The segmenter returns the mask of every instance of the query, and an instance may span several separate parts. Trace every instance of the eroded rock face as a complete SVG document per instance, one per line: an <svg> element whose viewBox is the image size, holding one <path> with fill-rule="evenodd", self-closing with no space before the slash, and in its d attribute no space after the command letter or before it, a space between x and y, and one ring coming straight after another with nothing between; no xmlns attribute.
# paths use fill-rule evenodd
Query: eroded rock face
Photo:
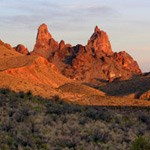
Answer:
<svg viewBox="0 0 150 150"><path fill-rule="evenodd" d="M142 72L141 71L137 63L128 53L124 52L115 53L112 51L110 43L107 34L103 31L102 31L97 27L96 27L93 34L88 42L87 46L78 45L71 47L66 48L61 50L61 52L58 51L57 58L60 62L59 61L59 65L55 64L57 66L64 66L62 67L61 67L61 71L64 75L68 77L76 80L80 80L89 82L93 82L95 80L103 80L110 81L110 82L116 79L122 78L123 79L127 79L131 77L135 74L139 74ZM62 55L58 55L60 54L64 54Z"/></svg>
<svg viewBox="0 0 150 150"><path fill-rule="evenodd" d="M103 52L107 55L112 55L113 53L110 42L108 38L107 33L99 29L98 26L96 26L93 34L89 40L87 46L93 49L94 52L95 50L95 53Z"/></svg>
<svg viewBox="0 0 150 150"><path fill-rule="evenodd" d="M24 55L29 55L29 51L28 50L24 45L20 44L15 47L14 48L16 51Z"/></svg>
<svg viewBox="0 0 150 150"><path fill-rule="evenodd" d="M38 35L37 33L36 43L34 47L34 49L32 53L33 54L37 54L43 57L48 59L50 57L51 53L57 49L58 49L59 45L58 44L53 38L50 33L49 34L48 28L46 24L42 24L38 29Z"/></svg>
<svg viewBox="0 0 150 150"><path fill-rule="evenodd" d="M58 68L61 73L69 78L76 80L88 82L92 82L94 81L101 80L112 81L119 78L126 79L127 79L133 76L132 75L141 73L141 71L137 63L130 55L125 52L114 53L112 50L110 42L106 32L105 32L101 30L96 26L94 32L88 41L87 45L83 46L79 44L75 46L70 46L72 45L67 44L62 40L59 44L55 41L49 33L46 25L44 24L39 27L38 32L36 44L33 52L35 52L42 56L46 58Z"/></svg>
<svg viewBox="0 0 150 150"><path fill-rule="evenodd" d="M114 53L113 57L116 62L120 65L124 67L125 69L130 71L134 73L141 73L141 71L137 63L129 54L124 51L122 51L118 53Z"/></svg>

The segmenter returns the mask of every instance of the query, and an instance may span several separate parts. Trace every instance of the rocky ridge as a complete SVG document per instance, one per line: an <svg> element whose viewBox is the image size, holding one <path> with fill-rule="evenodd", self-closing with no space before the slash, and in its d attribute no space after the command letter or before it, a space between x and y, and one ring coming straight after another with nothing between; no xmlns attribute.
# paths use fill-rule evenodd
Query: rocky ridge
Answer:
<svg viewBox="0 0 150 150"><path fill-rule="evenodd" d="M111 82L117 79L125 80L126 79L130 79L132 76L141 74L141 71L137 63L128 53L124 51L118 52L113 52L111 44L108 36L106 32L102 31L98 26L95 27L94 32L90 38L85 46L79 44L73 47L71 44L67 44L62 39L59 44L50 33L46 24L43 24L39 26L35 45L33 51L29 53L28 49L23 45L20 44L14 48L16 51L24 55L28 55L28 54L41 56L47 59L51 63L55 65L62 74L71 79L91 83L96 83L100 81L107 81ZM4 46L9 49L13 48L8 44L6 44L1 41L0 44Z"/></svg>
<svg viewBox="0 0 150 150"><path fill-rule="evenodd" d="M54 40L52 36L49 32L47 27L44 23L38 28L38 32L35 46L33 51L32 54L36 54L44 57L50 61L52 63L59 69L62 74L69 78L76 80L88 82L96 82L99 80L112 81L116 79L128 79L132 77L133 75L137 75L141 74L141 71L136 61L127 53L125 51L117 53L112 50L110 41L109 40L107 33L99 29L98 26L95 27L94 32L90 38L87 43L87 45L83 46L79 44L75 46L71 46L70 44L66 44L63 40L59 43Z"/></svg>
<svg viewBox="0 0 150 150"><path fill-rule="evenodd" d="M29 55L29 51L24 45L20 44L15 47L14 48L16 51L24 55Z"/></svg>

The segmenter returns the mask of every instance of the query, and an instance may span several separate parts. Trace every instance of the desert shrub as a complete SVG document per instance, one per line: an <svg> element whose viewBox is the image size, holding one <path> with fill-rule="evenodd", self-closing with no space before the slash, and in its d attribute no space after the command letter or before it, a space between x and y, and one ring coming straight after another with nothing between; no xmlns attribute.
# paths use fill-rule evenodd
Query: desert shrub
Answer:
<svg viewBox="0 0 150 150"><path fill-rule="evenodd" d="M39 96L33 96L31 92L27 93L19 92L21 93L16 93L12 91L0 92L0 149L22 149L29 150L34 149L38 150L55 149L59 150L64 149L82 149L90 150L105 149L128 149L131 147L133 148L136 144L134 143L148 143L149 139L145 138L149 133L150 135L149 124L150 108L136 108L114 107L105 107L85 106L81 106L70 103L66 103L59 97L55 97L48 99L43 98ZM135 138L141 134L145 141L135 139Z"/></svg>
<svg viewBox="0 0 150 150"><path fill-rule="evenodd" d="M109 134L107 132L103 131L102 132L99 128L95 127L97 128L92 127L95 129L86 129L85 131L86 135L85 133L82 137L83 141L84 140L87 142L92 142L97 144L102 143L106 143L107 142L109 138Z"/></svg>
<svg viewBox="0 0 150 150"><path fill-rule="evenodd" d="M2 131L4 131L9 132L11 128L11 124L9 123L3 123L1 126Z"/></svg>
<svg viewBox="0 0 150 150"><path fill-rule="evenodd" d="M98 142L102 143L106 143L109 139L109 134L108 133L104 131L94 130L93 135L93 141L97 143Z"/></svg>
<svg viewBox="0 0 150 150"><path fill-rule="evenodd" d="M25 118L29 116L29 108L27 107L25 107L21 109L15 114L15 118L17 122L23 122Z"/></svg>
<svg viewBox="0 0 150 150"><path fill-rule="evenodd" d="M60 102L61 104L62 101L60 97L58 96L60 95L54 95L51 100L55 101L56 102Z"/></svg>
<svg viewBox="0 0 150 150"><path fill-rule="evenodd" d="M145 137L139 136L141 137L138 137L132 142L130 150L150 150L150 137L149 139Z"/></svg>
<svg viewBox="0 0 150 150"><path fill-rule="evenodd" d="M60 119L62 123L63 124L67 123L68 120L66 116L64 115L62 115Z"/></svg>
<svg viewBox="0 0 150 150"><path fill-rule="evenodd" d="M30 100L31 98L32 100L33 96L32 91L28 90L30 91L26 92L25 97L26 95L26 98Z"/></svg>
<svg viewBox="0 0 150 150"><path fill-rule="evenodd" d="M7 139L7 144L11 150L16 150L18 148L18 144L16 140L11 136L10 135Z"/></svg>
<svg viewBox="0 0 150 150"><path fill-rule="evenodd" d="M22 91L21 90L18 94L18 98L19 96L22 100L25 96L25 93Z"/></svg>
<svg viewBox="0 0 150 150"><path fill-rule="evenodd" d="M59 148L69 148L69 149L73 148L74 149L77 145L79 143L75 142L77 141L68 137L59 137L54 141L54 145Z"/></svg>
<svg viewBox="0 0 150 150"><path fill-rule="evenodd" d="M122 115L119 117L115 118L117 123L121 126L119 127L123 127L121 128L123 129L128 127L129 129L134 123L131 118L130 116Z"/></svg>
<svg viewBox="0 0 150 150"><path fill-rule="evenodd" d="M86 125L84 124L88 123L89 120L88 119L84 117L80 117L78 121L79 124L82 125Z"/></svg>
<svg viewBox="0 0 150 150"><path fill-rule="evenodd" d="M5 103L6 98L4 97L6 96L0 96L0 107L3 107Z"/></svg>
<svg viewBox="0 0 150 150"><path fill-rule="evenodd" d="M58 105L53 105L53 107L47 107L47 109L46 113L51 114L61 115L63 112L63 107L60 105L56 106Z"/></svg>
<svg viewBox="0 0 150 150"><path fill-rule="evenodd" d="M40 104L42 106L46 104L47 102L48 104L48 100L45 99L40 97L41 96L33 96L35 97L31 96L32 97L28 99L30 100L29 103L36 105L37 103L38 107Z"/></svg>
<svg viewBox="0 0 150 150"><path fill-rule="evenodd" d="M94 108L91 107L87 108L88 109L84 112L84 116L87 117L88 117L93 120L100 120L108 122L111 120L111 115L107 110L99 108L100 109L93 107Z"/></svg>
<svg viewBox="0 0 150 150"><path fill-rule="evenodd" d="M8 115L10 116L8 117L12 117L15 113L15 110L11 110L13 109L9 110Z"/></svg>
<svg viewBox="0 0 150 150"><path fill-rule="evenodd" d="M5 95L11 92L10 91L9 89L8 89L0 89L0 93Z"/></svg>
<svg viewBox="0 0 150 150"><path fill-rule="evenodd" d="M26 94L29 96L32 96L32 92L30 91L29 90Z"/></svg>
<svg viewBox="0 0 150 150"><path fill-rule="evenodd" d="M140 121L146 124L150 127L150 116L146 114L140 114L138 118Z"/></svg>

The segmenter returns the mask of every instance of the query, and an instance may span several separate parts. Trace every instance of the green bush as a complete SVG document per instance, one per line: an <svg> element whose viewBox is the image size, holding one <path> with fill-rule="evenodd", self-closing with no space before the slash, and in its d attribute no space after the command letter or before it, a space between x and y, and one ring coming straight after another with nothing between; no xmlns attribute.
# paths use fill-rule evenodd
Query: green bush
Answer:
<svg viewBox="0 0 150 150"><path fill-rule="evenodd" d="M150 150L150 137L149 139L141 136L139 136L139 137L135 139L132 143L130 150Z"/></svg>

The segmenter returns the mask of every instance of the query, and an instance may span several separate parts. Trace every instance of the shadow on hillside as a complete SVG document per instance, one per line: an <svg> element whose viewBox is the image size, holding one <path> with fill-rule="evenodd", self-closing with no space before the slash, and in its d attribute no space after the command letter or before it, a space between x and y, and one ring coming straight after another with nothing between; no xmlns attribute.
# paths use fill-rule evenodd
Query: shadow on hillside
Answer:
<svg viewBox="0 0 150 150"><path fill-rule="evenodd" d="M143 93L148 91L149 89L150 91L150 76L146 76L142 75L144 76L136 77L131 78L133 79L127 80L122 81L116 80L110 83L105 81L101 82L102 84L98 86L89 84L85 84L87 85L100 90L104 92L110 96L127 96L131 94L135 94L135 98L139 98L139 96L143 94Z"/></svg>
<svg viewBox="0 0 150 150"><path fill-rule="evenodd" d="M147 91L150 90L150 77L135 77L137 78L133 78L129 80L123 81L115 81L111 83L109 83L103 86L101 86L97 89L99 89L107 93L108 95L113 96L123 96L131 94L136 94L137 98L142 94Z"/></svg>
<svg viewBox="0 0 150 150"><path fill-rule="evenodd" d="M95 109L100 111L115 110L129 110L135 108L135 111L137 107L138 109L139 107L135 106L102 106L86 105L82 105L72 102L69 101L65 99L62 99L58 96L60 95L55 95L49 98L49 99L41 97L42 96L34 96L31 91L25 92L21 91L19 92L15 92L9 89L2 89L4 88L0 89L0 106L7 103L13 104L14 109L16 106L17 105L21 103L21 105L24 103L29 103L33 104L33 106L37 104L39 105L39 104L47 106L49 106L49 109L53 109L51 108L57 106L58 108L59 113L64 112L81 111L81 112L86 109L86 110ZM140 106L140 108L140 109L145 108L149 110L150 108L150 107L146 107L142 106L142 107ZM64 106L60 109L59 105Z"/></svg>

